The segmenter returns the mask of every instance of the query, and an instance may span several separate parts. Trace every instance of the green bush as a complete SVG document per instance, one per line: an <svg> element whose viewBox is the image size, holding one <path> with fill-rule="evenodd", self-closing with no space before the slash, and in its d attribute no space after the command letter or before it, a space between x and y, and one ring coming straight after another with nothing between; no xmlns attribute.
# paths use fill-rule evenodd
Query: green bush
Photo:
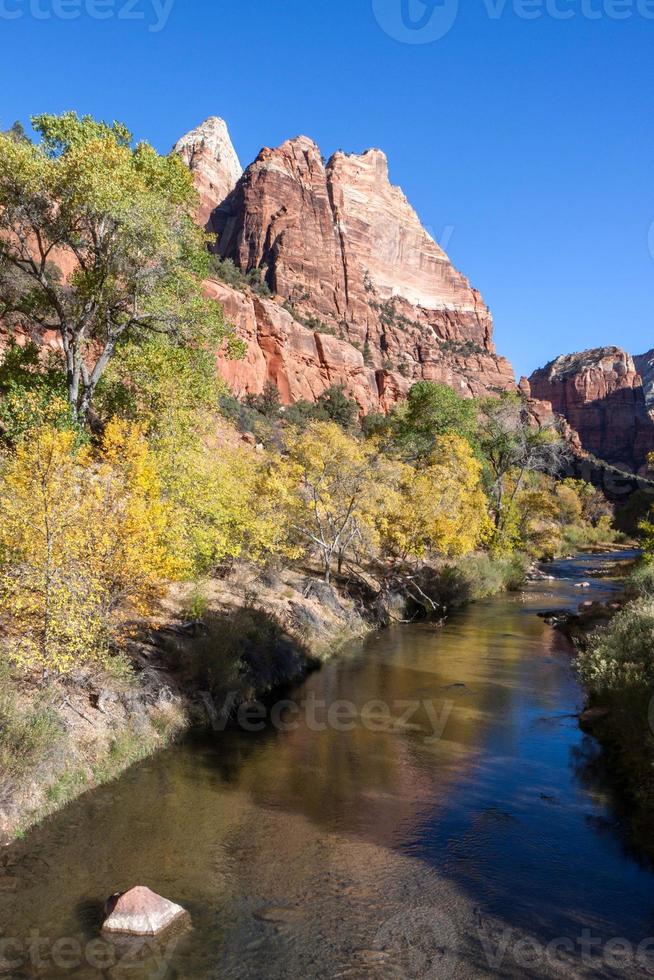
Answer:
<svg viewBox="0 0 654 980"><path fill-rule="evenodd" d="M654 563L644 562L637 567L628 579L626 584L628 593L632 596L648 599L654 599Z"/></svg>
<svg viewBox="0 0 654 980"><path fill-rule="evenodd" d="M580 652L577 662L579 673L593 694L649 688L654 684L654 598L631 603L618 613L604 631L592 639L587 649Z"/></svg>
<svg viewBox="0 0 654 980"><path fill-rule="evenodd" d="M315 315L309 315L305 316L301 314L290 300L286 300L282 305L283 309L291 315L296 321L315 333L319 333L337 336L337 331Z"/></svg>
<svg viewBox="0 0 654 980"><path fill-rule="evenodd" d="M414 580L415 586L408 589L407 614L411 616L416 614L430 618L447 615L466 606L469 602L490 597L504 591L517 590L525 580L527 560L523 554L515 553L509 557L493 558L485 553L474 553L440 567L424 566Z"/></svg>
<svg viewBox="0 0 654 980"><path fill-rule="evenodd" d="M231 258L222 259L215 254L211 259L211 272L213 276L231 287L243 291L248 287L262 297L269 297L273 294L264 279L261 269L255 267L245 274L239 269Z"/></svg>
<svg viewBox="0 0 654 980"><path fill-rule="evenodd" d="M486 598L504 591L516 591L525 581L527 559L523 554L517 553L504 557L492 557L485 553L476 553L464 557L456 563L456 568L466 583L471 599L478 599Z"/></svg>

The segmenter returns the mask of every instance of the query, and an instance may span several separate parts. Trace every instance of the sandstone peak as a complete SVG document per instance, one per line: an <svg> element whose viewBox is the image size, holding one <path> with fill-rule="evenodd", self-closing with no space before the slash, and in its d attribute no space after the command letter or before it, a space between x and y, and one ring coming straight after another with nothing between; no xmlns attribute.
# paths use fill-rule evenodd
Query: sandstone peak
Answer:
<svg viewBox="0 0 654 980"><path fill-rule="evenodd" d="M539 375L546 374L550 379L561 378L571 375L577 375L595 370L599 370L606 374L613 372L619 376L637 373L634 360L629 353L617 346L605 346L559 356L535 373Z"/></svg>
<svg viewBox="0 0 654 980"><path fill-rule="evenodd" d="M211 116L179 140L173 148L173 152L177 153L191 170L201 200L198 216L198 222L205 226L214 208L221 203L233 189L243 172L224 120L215 116Z"/></svg>
<svg viewBox="0 0 654 980"><path fill-rule="evenodd" d="M317 170L321 172L325 169L320 149L313 139L300 135L287 140L276 148L264 147L260 152L255 160L246 170L245 176L264 171L277 172L286 174L295 179L303 179L306 174Z"/></svg>
<svg viewBox="0 0 654 980"><path fill-rule="evenodd" d="M274 148L263 148L226 200L213 212L210 227L217 235L217 251L244 271L259 268L278 302L265 304L255 298L252 310L235 301L229 315L264 353L251 391L262 388L266 372L276 380L284 398L310 397L331 383L346 381L365 410L389 407L419 379L442 381L469 397L497 388L516 390L511 364L496 355L492 340L492 318L480 295L457 269L423 226L400 188L390 184L386 154L374 147L359 155L337 151L326 165L315 141L300 135ZM287 312L280 316L279 298L286 301ZM240 393L248 383L240 375L237 384Z"/></svg>
<svg viewBox="0 0 654 980"><path fill-rule="evenodd" d="M371 164L375 166L388 177L388 158L386 154L383 150L376 148L368 148L360 154L346 152L342 150L338 150L333 154L328 163L328 167L334 163L343 159L361 163L367 166Z"/></svg>

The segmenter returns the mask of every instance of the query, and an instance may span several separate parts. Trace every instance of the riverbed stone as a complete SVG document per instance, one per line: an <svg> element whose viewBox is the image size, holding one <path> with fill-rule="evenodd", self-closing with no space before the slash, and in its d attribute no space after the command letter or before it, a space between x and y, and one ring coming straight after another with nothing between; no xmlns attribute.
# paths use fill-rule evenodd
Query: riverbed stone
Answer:
<svg viewBox="0 0 654 980"><path fill-rule="evenodd" d="M302 911L296 907L276 906L268 906L254 912L255 917L260 921L278 924L290 924L304 917Z"/></svg>
<svg viewBox="0 0 654 980"><path fill-rule="evenodd" d="M135 936L156 936L184 917L188 917L188 913L180 906L158 895L145 886L137 886L124 893L113 896L107 902L107 917L103 925L103 932Z"/></svg>
<svg viewBox="0 0 654 980"><path fill-rule="evenodd" d="M579 716L581 724L584 725L591 726L606 719L609 714L608 710L600 707L592 707L584 710Z"/></svg>

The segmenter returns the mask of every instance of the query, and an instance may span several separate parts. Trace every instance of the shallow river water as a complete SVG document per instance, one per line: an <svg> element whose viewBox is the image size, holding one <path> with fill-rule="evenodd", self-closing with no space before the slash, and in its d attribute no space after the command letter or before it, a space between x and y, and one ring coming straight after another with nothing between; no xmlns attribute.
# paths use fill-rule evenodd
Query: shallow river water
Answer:
<svg viewBox="0 0 654 980"><path fill-rule="evenodd" d="M618 584L592 575L609 556L594 556L559 562L549 568L558 579L528 585L522 592L474 604L440 628L416 624L376 634L312 676L277 709L275 722L258 731L231 731L208 738L194 738L131 769L122 779L78 800L1 855L4 873L0 878L0 977L259 978L409 978L501 976L654 976L654 886L654 876L644 856L629 841L628 826L592 739L580 731L576 714L583 704L567 641L537 616L537 611L576 606L585 598L605 598ZM157 946L115 947L98 941L102 903L109 894L142 883L188 908L194 928ZM253 713L248 727L260 728ZM591 589L574 587L588 579Z"/></svg>

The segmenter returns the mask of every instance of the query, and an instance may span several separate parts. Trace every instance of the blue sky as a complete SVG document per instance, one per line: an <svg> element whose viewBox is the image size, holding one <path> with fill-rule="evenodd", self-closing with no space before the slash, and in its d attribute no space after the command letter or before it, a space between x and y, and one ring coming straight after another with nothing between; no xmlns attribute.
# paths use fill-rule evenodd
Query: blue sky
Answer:
<svg viewBox="0 0 654 980"><path fill-rule="evenodd" d="M210 113L225 117L244 165L262 148L301 133L314 137L326 155L339 148L355 152L377 145L388 153L393 182L400 184L437 240L444 237L453 262L479 287L495 316L497 349L513 361L517 374L528 373L559 353L616 342L636 354L654 346L654 230L654 16L654 0L458 0L352 0L0 0L0 126L42 111L76 110L127 122L135 133L163 150Z"/></svg>

